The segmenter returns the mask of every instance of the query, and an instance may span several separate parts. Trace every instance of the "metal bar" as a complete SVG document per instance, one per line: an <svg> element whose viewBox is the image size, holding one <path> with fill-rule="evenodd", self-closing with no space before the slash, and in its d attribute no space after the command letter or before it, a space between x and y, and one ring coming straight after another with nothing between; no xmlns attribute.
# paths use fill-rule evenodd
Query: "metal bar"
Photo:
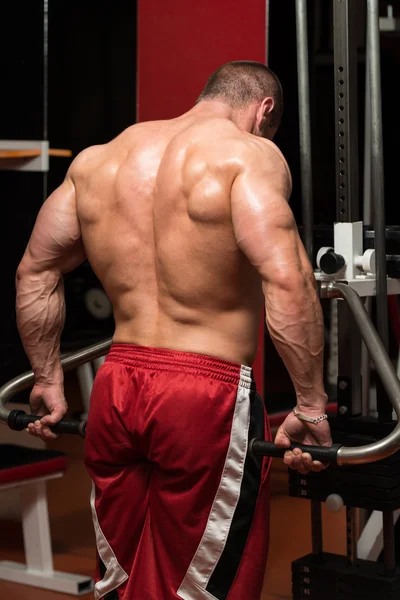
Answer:
<svg viewBox="0 0 400 600"><path fill-rule="evenodd" d="M71 370L84 363L105 355L111 346L112 340L107 339L103 341L69 354L65 355L61 357L61 363L64 371ZM10 411L5 408L6 405L14 395L21 391L30 387L34 384L34 376L33 371L29 371L11 380L0 388L0 423L7 424Z"/></svg>
<svg viewBox="0 0 400 600"><path fill-rule="evenodd" d="M357 54L355 30L355 8L354 0L334 0L334 62L335 96L336 164L336 204L337 222L354 222L359 220L359 191L358 168L358 130L357 107Z"/></svg>
<svg viewBox="0 0 400 600"><path fill-rule="evenodd" d="M307 23L307 0L296 0L297 58L298 87L299 119L300 147L301 182L302 200L302 211L303 229L304 233L303 240L309 258L312 264L314 260L313 243L313 205L312 172L311 129L309 86L308 30Z"/></svg>
<svg viewBox="0 0 400 600"><path fill-rule="evenodd" d="M317 556L321 556L323 551L323 539L322 516L322 507L321 502L315 500L311 500L311 520L312 542L312 553Z"/></svg>
<svg viewBox="0 0 400 600"><path fill-rule="evenodd" d="M370 78L370 43L367 35L366 40L366 56L365 79L365 108L364 131L364 160L363 183L363 219L364 225L372 225L372 209L371 186L371 101Z"/></svg>
<svg viewBox="0 0 400 600"><path fill-rule="evenodd" d="M383 384L397 416L398 420L394 429L387 437L372 444L364 446L350 448L342 447L338 453L338 464L362 464L383 459L400 449L400 383L393 365L390 360L382 341L365 309L364 305L357 292L344 283L336 282L321 284L321 296L326 298L341 297L345 299L349 306L360 331L363 340L375 365L378 374Z"/></svg>
<svg viewBox="0 0 400 600"><path fill-rule="evenodd" d="M49 23L49 0L43 0L43 118L43 140L48 140L48 45ZM48 171L43 171L43 201L46 200L48 193Z"/></svg>
<svg viewBox="0 0 400 600"><path fill-rule="evenodd" d="M361 338L359 330L350 309L346 303L338 302L338 369L337 390L338 408L339 414L343 416L354 417L360 415L362 410L361 367Z"/></svg>
<svg viewBox="0 0 400 600"><path fill-rule="evenodd" d="M46 140L48 139L48 41L49 19L49 0L43 0L43 139Z"/></svg>
<svg viewBox="0 0 400 600"><path fill-rule="evenodd" d="M367 41L369 48L369 83L371 103L371 158L372 192L374 208L375 249L376 255L376 301L377 329L382 341L387 352L389 345L387 290L386 246L385 227L384 174L382 120L381 91L380 44L379 11L379 5L378 0L367 0ZM392 416L391 406L384 394L379 393L381 386L377 385L378 397L378 417L385 420L391 420Z"/></svg>
<svg viewBox="0 0 400 600"><path fill-rule="evenodd" d="M269 39L270 17L270 0L265 0L265 12L266 20L265 24L266 28L265 45L265 53L266 65L270 64L269 63Z"/></svg>
<svg viewBox="0 0 400 600"><path fill-rule="evenodd" d="M394 515L393 511L388 510L382 512L383 522L383 552L385 571L385 575L390 577L395 575L396 571L395 543L394 522Z"/></svg>
<svg viewBox="0 0 400 600"><path fill-rule="evenodd" d="M371 103L370 86L369 82L370 78L370 47L368 37L366 37L365 83L365 107L364 130L364 159L363 182L363 221L364 225L372 225L372 220L371 176ZM362 345L361 369L362 379L362 415L366 416L371 413L370 400L370 385L371 381L370 364L370 358L364 343ZM365 301L365 309L370 317L372 308L371 297L367 297Z"/></svg>
<svg viewBox="0 0 400 600"><path fill-rule="evenodd" d="M353 564L357 559L357 542L356 535L357 533L356 508L346 506L346 533L347 555L348 560L349 564Z"/></svg>
<svg viewBox="0 0 400 600"><path fill-rule="evenodd" d="M362 415L367 416L371 414L370 397L370 385L371 381L370 362L370 357L366 347L364 343L362 343L361 362L362 390ZM368 315L371 316L371 297L367 297L365 300L365 308Z"/></svg>

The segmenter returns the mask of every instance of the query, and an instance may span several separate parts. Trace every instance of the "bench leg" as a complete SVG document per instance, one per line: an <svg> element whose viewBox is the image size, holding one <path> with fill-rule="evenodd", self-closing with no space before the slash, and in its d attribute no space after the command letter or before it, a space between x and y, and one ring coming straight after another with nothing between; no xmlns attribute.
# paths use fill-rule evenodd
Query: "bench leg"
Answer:
<svg viewBox="0 0 400 600"><path fill-rule="evenodd" d="M49 521L46 491L46 486L45 482L38 482L34 485L29 485L21 487L21 500L22 522L25 551L25 557L27 569L47 573L53 572L53 562Z"/></svg>
<svg viewBox="0 0 400 600"><path fill-rule="evenodd" d="M54 571L46 491L46 484L42 480L34 484L21 486L21 499L22 521L26 561L25 565L8 561L0 561L0 579L17 582L23 584L75 595L81 595L89 592L94 588L92 579L84 576Z"/></svg>

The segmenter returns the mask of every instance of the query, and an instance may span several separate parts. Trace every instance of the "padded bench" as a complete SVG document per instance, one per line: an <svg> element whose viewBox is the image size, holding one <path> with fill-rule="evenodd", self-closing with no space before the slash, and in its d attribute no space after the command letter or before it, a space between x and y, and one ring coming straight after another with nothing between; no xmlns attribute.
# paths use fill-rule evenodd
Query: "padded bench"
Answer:
<svg viewBox="0 0 400 600"><path fill-rule="evenodd" d="M0 579L57 591L74 595L86 594L93 589L93 580L84 576L54 571L46 491L46 482L51 479L62 477L68 465L68 459L63 453L45 449L34 449L11 444L0 444L0 492L13 488L20 488L22 522L25 553L25 564L7 561L0 561Z"/></svg>

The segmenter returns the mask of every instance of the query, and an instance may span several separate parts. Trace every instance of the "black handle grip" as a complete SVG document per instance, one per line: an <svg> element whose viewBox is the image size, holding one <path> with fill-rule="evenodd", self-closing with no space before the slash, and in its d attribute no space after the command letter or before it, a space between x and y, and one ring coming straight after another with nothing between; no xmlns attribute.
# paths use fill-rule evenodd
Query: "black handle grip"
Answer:
<svg viewBox="0 0 400 600"><path fill-rule="evenodd" d="M341 445L335 444L329 447L295 444L295 443L290 446L290 451L296 448L300 448L302 451L310 454L313 460L317 460L324 463L335 464L337 463L337 457L338 451ZM283 458L285 453L289 448L283 448L277 447L274 443L255 439L250 442L249 451L255 455L259 455L279 458Z"/></svg>
<svg viewBox="0 0 400 600"><path fill-rule="evenodd" d="M84 438L86 431L86 421L71 420L67 419L62 419L60 422L49 428L55 433L65 433L79 435ZM12 410L9 415L8 422L10 429L20 431L26 429L29 423L33 423L41 418L35 415L27 414L21 410Z"/></svg>

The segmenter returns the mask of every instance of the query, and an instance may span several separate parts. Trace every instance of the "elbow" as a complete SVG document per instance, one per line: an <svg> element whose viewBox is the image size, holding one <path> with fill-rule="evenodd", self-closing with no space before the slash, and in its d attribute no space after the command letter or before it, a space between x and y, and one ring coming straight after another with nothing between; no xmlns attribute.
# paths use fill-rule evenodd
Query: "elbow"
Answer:
<svg viewBox="0 0 400 600"><path fill-rule="evenodd" d="M40 265L34 264L33 261L29 260L24 257L21 261L17 268L15 277L16 285L17 287L25 282L36 280L34 281L52 282L57 281L63 276L59 269L50 268Z"/></svg>
<svg viewBox="0 0 400 600"><path fill-rule="evenodd" d="M296 268L282 270L267 279L269 281L264 283L263 288L265 300L265 305L267 316L276 313L285 315L284 319L293 322L299 322L303 320L305 315L311 313L315 315L319 305L319 297L315 278L313 272Z"/></svg>
<svg viewBox="0 0 400 600"><path fill-rule="evenodd" d="M18 266L16 272L16 281L17 283L29 277L33 276L36 272L32 263L33 262L29 260L24 256Z"/></svg>
<svg viewBox="0 0 400 600"><path fill-rule="evenodd" d="M308 290L316 290L316 282L314 274L311 268L296 265L292 266L286 266L282 268L276 268L273 272L269 273L267 278L265 278L265 284L267 288L279 288L283 291L297 293Z"/></svg>
<svg viewBox="0 0 400 600"><path fill-rule="evenodd" d="M27 265L23 262L25 261L21 261L17 268L15 278L17 286L25 277L29 276L30 272L29 268L27 268Z"/></svg>

